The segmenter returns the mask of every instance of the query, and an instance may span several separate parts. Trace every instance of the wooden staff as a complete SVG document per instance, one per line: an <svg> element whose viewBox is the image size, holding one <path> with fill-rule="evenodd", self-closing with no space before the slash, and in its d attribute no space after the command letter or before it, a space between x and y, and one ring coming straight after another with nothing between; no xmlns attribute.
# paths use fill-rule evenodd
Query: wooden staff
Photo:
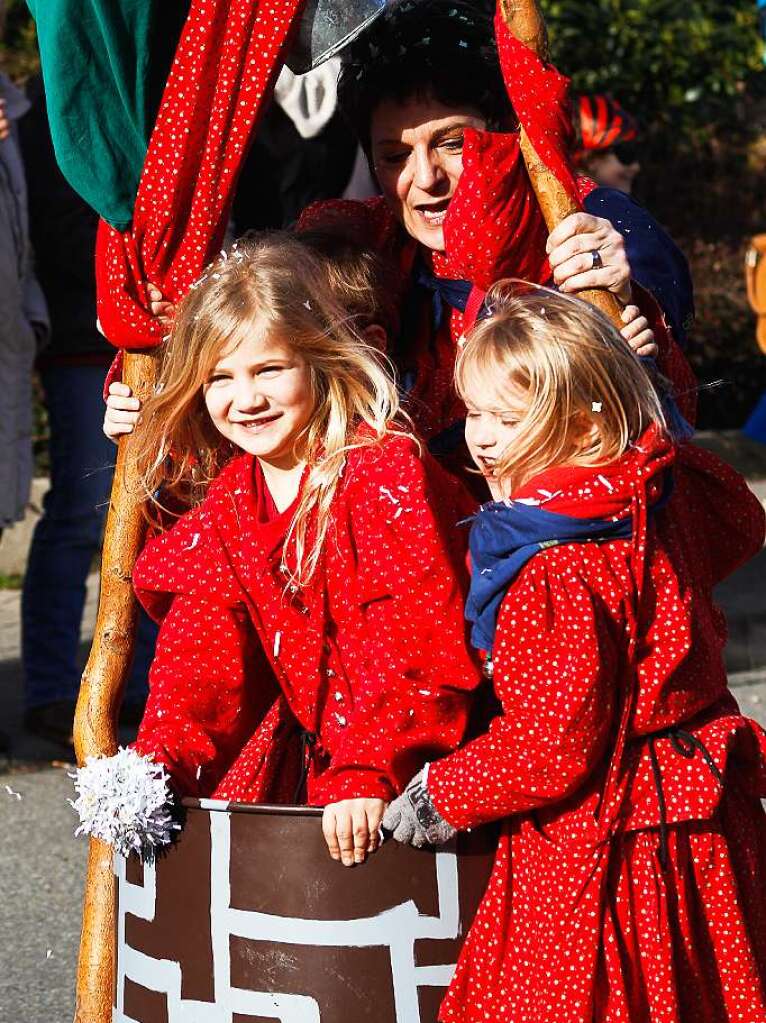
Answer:
<svg viewBox="0 0 766 1023"><path fill-rule="evenodd" d="M106 526L101 565L101 589L93 644L82 680L75 717L74 738L78 762L81 766L89 756L111 756L117 751L117 720L126 680L132 663L137 609L130 577L144 538L145 525L130 434L120 440ZM114 986L116 920L115 915L116 892L112 848L96 839L90 839L76 990L75 1023L110 1023ZM143 404L151 396L156 379L157 351L125 354L123 378Z"/></svg>
<svg viewBox="0 0 766 1023"><path fill-rule="evenodd" d="M520 126L520 146L530 180L548 228L550 232L568 216L581 210L581 206L571 198L554 174L538 155L523 126ZM503 18L512 35L529 48L542 60L547 62L549 56L547 30L537 0L500 0L500 7ZM614 294L604 288L577 292L577 297L590 302L602 312L620 329L623 325L621 317L622 307Z"/></svg>
<svg viewBox="0 0 766 1023"><path fill-rule="evenodd" d="M94 640L83 678L76 712L74 734L78 763L83 764L88 756L112 756L117 750L117 717L132 658L137 609L131 581L132 570L142 544L145 528L131 448L130 435L120 441L102 554L101 591ZM74 1023L111 1023L115 967L115 884L112 848L91 838L86 881ZM522 126L519 140L529 176L549 230L553 230L564 218L580 209L539 157ZM536 0L500 0L503 16L512 34L545 60L548 56L546 27ZM149 352L126 354L123 378L143 404L151 394L156 380L157 353ZM598 290L578 293L609 316L616 325L621 326L620 305L610 291Z"/></svg>

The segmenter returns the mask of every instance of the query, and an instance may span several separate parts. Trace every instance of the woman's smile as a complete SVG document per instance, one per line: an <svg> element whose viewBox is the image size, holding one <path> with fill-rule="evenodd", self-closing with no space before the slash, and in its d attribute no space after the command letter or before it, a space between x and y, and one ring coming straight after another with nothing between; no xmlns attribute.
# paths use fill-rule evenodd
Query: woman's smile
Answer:
<svg viewBox="0 0 766 1023"><path fill-rule="evenodd" d="M432 227L442 227L446 219L446 215L449 207L450 199L447 199L431 205L425 204L416 207L417 213L421 215L427 226Z"/></svg>

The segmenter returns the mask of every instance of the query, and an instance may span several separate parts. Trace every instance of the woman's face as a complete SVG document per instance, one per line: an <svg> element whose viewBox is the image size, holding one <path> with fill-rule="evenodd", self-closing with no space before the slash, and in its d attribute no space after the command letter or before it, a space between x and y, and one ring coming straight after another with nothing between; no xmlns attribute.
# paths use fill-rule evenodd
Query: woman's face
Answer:
<svg viewBox="0 0 766 1023"><path fill-rule="evenodd" d="M405 103L385 101L376 108L371 122L371 147L373 166L382 191L389 205L410 236L431 250L443 251L445 247L443 227L448 207L457 187L463 168L463 141L465 128L486 129L486 121L478 109L470 106L457 109L445 106L436 100L413 98Z"/></svg>
<svg viewBox="0 0 766 1023"><path fill-rule="evenodd" d="M294 451L296 441L311 419L315 404L308 364L285 342L257 331L234 348L222 353L209 375L203 390L206 407L216 429L239 448L278 468L290 469L299 463Z"/></svg>

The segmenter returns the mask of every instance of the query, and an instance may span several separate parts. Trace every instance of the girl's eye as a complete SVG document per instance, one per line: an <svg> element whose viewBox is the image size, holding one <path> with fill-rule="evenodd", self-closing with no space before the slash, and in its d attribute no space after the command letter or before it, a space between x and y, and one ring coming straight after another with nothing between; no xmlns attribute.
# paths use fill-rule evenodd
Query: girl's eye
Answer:
<svg viewBox="0 0 766 1023"><path fill-rule="evenodd" d="M258 370L258 376L267 375L274 375L282 370L284 368L280 365L268 365Z"/></svg>
<svg viewBox="0 0 766 1023"><path fill-rule="evenodd" d="M458 137L444 140L441 144L441 148L445 148L450 152L456 153L461 152L464 146L464 139L462 135Z"/></svg>
<svg viewBox="0 0 766 1023"><path fill-rule="evenodd" d="M209 377L207 381L208 385L216 384L226 380L230 379L227 375L220 373L212 373Z"/></svg>
<svg viewBox="0 0 766 1023"><path fill-rule="evenodd" d="M511 428L518 426L519 420L513 419L502 419L501 422L504 427Z"/></svg>

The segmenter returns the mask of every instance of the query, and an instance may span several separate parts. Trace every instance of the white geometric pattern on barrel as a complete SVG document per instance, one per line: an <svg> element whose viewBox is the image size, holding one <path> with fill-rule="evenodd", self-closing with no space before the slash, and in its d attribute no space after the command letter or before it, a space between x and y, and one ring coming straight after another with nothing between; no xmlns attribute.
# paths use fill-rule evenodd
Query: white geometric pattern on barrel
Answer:
<svg viewBox="0 0 766 1023"><path fill-rule="evenodd" d="M154 959L125 945L125 917L127 913L148 921L155 919L156 875L154 866L144 865L142 887L127 882L124 857L114 857L119 889L117 988L117 1007L113 1014L113 1023L138 1023L124 1013L124 990L126 977L152 991L167 995L169 1023L232 1023L232 1013L267 1016L283 1023L321 1023L320 1007L314 998L306 996L251 991L230 986L230 937L235 937L297 945L355 947L388 946L390 954L397 1023L419 1023L418 986L448 986L455 965L417 967L414 958L414 943L421 939L456 939L460 927L457 857L450 849L435 854L439 911L438 917L421 916L411 900L374 917L338 921L297 919L231 908L229 876L230 842L230 814L222 810L223 804L203 800L203 808L210 809L211 847L211 925L216 1004L181 999L181 968L179 962Z"/></svg>

